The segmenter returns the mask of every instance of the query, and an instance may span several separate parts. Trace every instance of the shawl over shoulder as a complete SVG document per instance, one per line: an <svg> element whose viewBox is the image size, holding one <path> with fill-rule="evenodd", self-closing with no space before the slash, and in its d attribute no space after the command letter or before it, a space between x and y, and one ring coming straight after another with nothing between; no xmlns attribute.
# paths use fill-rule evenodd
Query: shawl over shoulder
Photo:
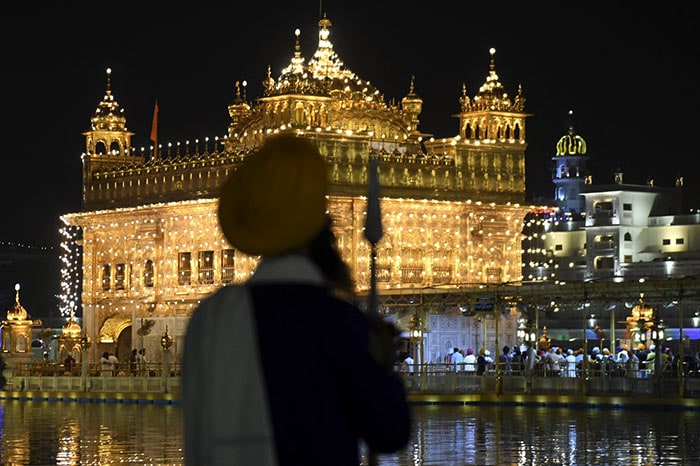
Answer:
<svg viewBox="0 0 700 466"><path fill-rule="evenodd" d="M222 288L203 301L191 316L185 339L182 382L185 448L185 462L189 465L246 465L275 466L277 462L265 385L260 360L255 323L252 313L249 289L242 284Z"/></svg>

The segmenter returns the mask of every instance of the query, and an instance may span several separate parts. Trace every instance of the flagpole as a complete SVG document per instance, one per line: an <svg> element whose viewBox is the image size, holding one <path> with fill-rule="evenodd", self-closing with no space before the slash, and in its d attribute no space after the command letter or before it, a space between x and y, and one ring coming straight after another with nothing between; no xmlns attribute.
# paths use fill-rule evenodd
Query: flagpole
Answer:
<svg viewBox="0 0 700 466"><path fill-rule="evenodd" d="M367 198L367 207L364 233L365 237L371 244L370 255L370 287L368 307L367 312L370 317L375 318L380 318L379 306L377 290L376 269L377 250L376 245L383 235L383 231L381 217L381 212L379 202L379 188L378 159L372 148L372 142L370 138L369 149L369 164ZM368 466L377 466L377 455L370 450L368 453Z"/></svg>
<svg viewBox="0 0 700 466"><path fill-rule="evenodd" d="M154 144L153 156L153 160L158 160L158 115L159 111L158 102L156 98L154 109L150 139Z"/></svg>
<svg viewBox="0 0 700 466"><path fill-rule="evenodd" d="M379 191L378 160L376 154L374 154L370 142L369 164L367 202L367 209L364 234L366 239L371 243L370 255L370 290L368 308L368 312L372 315L379 315L379 307L377 291L376 267L377 251L376 246L383 235L383 231L381 217L381 212L379 202Z"/></svg>

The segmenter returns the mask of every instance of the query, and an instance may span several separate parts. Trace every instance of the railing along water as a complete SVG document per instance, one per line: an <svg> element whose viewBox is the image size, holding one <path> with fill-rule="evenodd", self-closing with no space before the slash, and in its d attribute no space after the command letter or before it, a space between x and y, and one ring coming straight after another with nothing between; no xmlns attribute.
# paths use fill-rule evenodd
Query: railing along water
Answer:
<svg viewBox="0 0 700 466"><path fill-rule="evenodd" d="M80 391L84 392L163 393L171 393L179 391L180 381L180 367L178 363L171 363L166 367L161 363L141 363L133 367L126 363L121 364L115 369L104 369L101 363L89 364L86 371L79 362L67 368L63 363L49 361L34 361L27 363L16 364L5 374L7 382L5 387L5 391Z"/></svg>
<svg viewBox="0 0 700 466"><path fill-rule="evenodd" d="M662 371L657 374L644 370L604 368L588 368L585 372L578 368L574 370L564 368L557 371L537 367L531 370L523 369L510 369L502 365L497 372L493 364L481 376L470 370L455 370L454 364L438 363L414 364L414 372L408 372L406 366L399 364L396 368L404 380L408 394L461 395L480 395L503 394L603 396L656 397L681 397L687 399L697 399L700 406L700 371ZM180 363L170 363L166 369L162 363L145 363L132 370L125 364L113 371L102 370L101 364L90 364L85 372L79 363L67 369L63 364L42 361L15 365L10 374L5 373L7 380L6 391L74 391L98 393L178 393L180 386Z"/></svg>
<svg viewBox="0 0 700 466"><path fill-rule="evenodd" d="M409 372L405 365L398 365L397 369L404 378L408 394L458 395L463 394L504 394L604 396L630 396L679 397L695 399L700 403L700 371L663 371L657 374L644 369L598 368L593 367L586 370L564 368L555 371L542 368L509 370L504 364L496 370L495 364L490 366L483 374L479 375L473 370L456 370L453 363L428 363L423 365L415 364L413 372Z"/></svg>

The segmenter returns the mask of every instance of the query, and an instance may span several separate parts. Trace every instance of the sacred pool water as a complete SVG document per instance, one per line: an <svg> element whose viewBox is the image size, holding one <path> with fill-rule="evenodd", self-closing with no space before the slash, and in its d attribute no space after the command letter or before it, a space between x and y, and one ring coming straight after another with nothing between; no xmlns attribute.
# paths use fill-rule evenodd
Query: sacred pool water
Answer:
<svg viewBox="0 0 700 466"><path fill-rule="evenodd" d="M378 464L383 466L472 465L658 465L700 464L700 411L653 407L630 409L474 405L460 406L414 406L415 426L410 446L397 454L378 456ZM0 465L77 465L134 464L183 465L181 408L177 405L4 400L0 402Z"/></svg>

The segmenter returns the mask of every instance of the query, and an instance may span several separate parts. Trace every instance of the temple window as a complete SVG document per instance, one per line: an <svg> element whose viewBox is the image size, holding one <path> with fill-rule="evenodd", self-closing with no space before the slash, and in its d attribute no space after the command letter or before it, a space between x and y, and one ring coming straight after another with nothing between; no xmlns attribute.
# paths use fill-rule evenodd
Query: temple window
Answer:
<svg viewBox="0 0 700 466"><path fill-rule="evenodd" d="M115 290L122 290L126 289L127 285L127 264L121 263L116 265L115 270Z"/></svg>
<svg viewBox="0 0 700 466"><path fill-rule="evenodd" d="M153 261L149 259L145 261L143 276L143 283L144 287L154 287L154 266Z"/></svg>
<svg viewBox="0 0 700 466"><path fill-rule="evenodd" d="M222 273L221 280L222 284L230 284L234 282L235 274L235 251L232 249L225 249L221 251L221 269Z"/></svg>
<svg viewBox="0 0 700 466"><path fill-rule="evenodd" d="M191 253L189 252L178 253L178 285L191 285Z"/></svg>
<svg viewBox="0 0 700 466"><path fill-rule="evenodd" d="M102 275L101 279L102 285L102 291L106 291L110 290L111 286L111 265L107 264L105 264L102 268Z"/></svg>
<svg viewBox="0 0 700 466"><path fill-rule="evenodd" d="M214 284L214 251L199 251L197 264L198 270L198 280L199 284Z"/></svg>

